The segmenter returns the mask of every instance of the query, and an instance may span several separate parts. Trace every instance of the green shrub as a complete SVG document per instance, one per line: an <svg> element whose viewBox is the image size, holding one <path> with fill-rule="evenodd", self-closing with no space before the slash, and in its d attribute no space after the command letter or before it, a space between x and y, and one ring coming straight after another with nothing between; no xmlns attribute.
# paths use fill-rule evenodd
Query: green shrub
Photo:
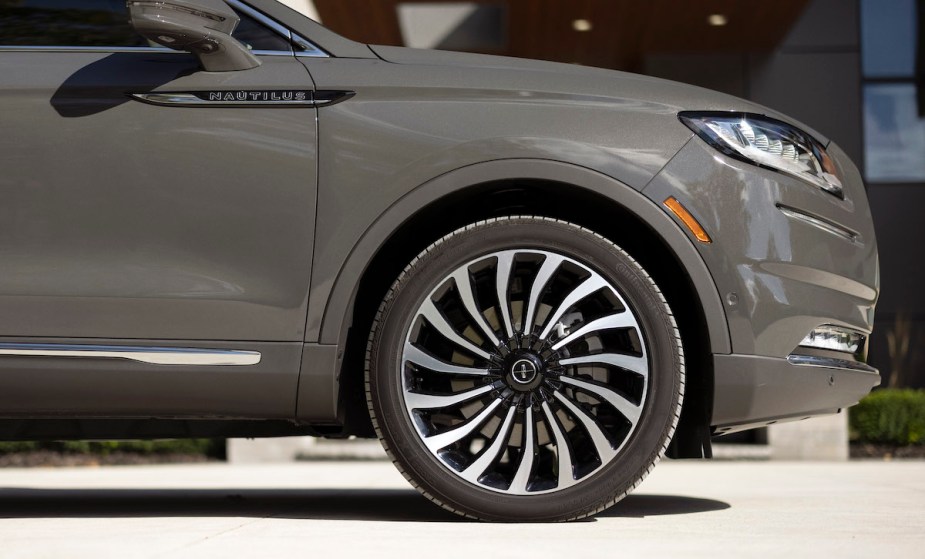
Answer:
<svg viewBox="0 0 925 559"><path fill-rule="evenodd" d="M865 443L891 444L899 446L925 444L925 390L899 389L882 389L874 392L867 396L856 406L849 409L849 417L852 439Z"/></svg>
<svg viewBox="0 0 925 559"><path fill-rule="evenodd" d="M120 441L65 441L43 442L0 442L0 454L44 450L67 453L82 454L107 455L115 452L124 452L147 455L164 454L197 454L215 458L224 458L225 439L177 439L175 440L142 440Z"/></svg>

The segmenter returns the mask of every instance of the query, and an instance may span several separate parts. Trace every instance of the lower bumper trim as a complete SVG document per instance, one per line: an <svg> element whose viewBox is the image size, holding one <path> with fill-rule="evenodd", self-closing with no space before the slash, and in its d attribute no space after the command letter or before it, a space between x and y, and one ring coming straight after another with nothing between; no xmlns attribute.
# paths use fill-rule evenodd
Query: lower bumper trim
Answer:
<svg viewBox="0 0 925 559"><path fill-rule="evenodd" d="M855 362L846 362L850 367L842 366L838 359L794 355L787 358L741 355L714 355L714 404L711 424L717 433L728 433L778 422L834 413L857 402L880 383L879 372L874 368Z"/></svg>
<svg viewBox="0 0 925 559"><path fill-rule="evenodd" d="M878 370L862 362L832 358L804 355L790 355L787 359L792 365L801 366L818 367L834 369L846 369L860 371L868 373L879 374Z"/></svg>

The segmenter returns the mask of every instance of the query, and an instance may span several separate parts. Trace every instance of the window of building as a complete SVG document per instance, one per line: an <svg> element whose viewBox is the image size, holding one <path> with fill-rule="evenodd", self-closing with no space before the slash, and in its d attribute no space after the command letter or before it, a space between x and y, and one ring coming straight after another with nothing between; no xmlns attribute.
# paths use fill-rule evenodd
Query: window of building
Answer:
<svg viewBox="0 0 925 559"><path fill-rule="evenodd" d="M864 154L866 178L870 182L925 182L925 91L916 85L916 72L922 72L923 42L919 35L922 31L919 27L925 8L925 2L913 0L861 0L861 33L864 117Z"/></svg>

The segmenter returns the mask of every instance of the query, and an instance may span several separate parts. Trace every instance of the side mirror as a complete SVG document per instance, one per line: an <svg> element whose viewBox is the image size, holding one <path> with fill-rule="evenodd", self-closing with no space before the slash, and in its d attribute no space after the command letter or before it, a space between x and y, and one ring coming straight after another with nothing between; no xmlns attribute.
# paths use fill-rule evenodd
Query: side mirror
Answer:
<svg viewBox="0 0 925 559"><path fill-rule="evenodd" d="M167 48L195 53L205 71L220 72L244 70L259 66L260 62L245 46L230 35L241 19L223 0L127 0L131 24L138 33L148 39Z"/></svg>

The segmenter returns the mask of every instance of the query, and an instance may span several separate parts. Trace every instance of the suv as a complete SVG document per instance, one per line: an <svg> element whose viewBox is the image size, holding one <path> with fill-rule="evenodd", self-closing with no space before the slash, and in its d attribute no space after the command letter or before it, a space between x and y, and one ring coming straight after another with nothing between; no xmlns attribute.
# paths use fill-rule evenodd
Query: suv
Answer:
<svg viewBox="0 0 925 559"><path fill-rule="evenodd" d="M600 512L633 489L661 457L709 457L711 435L831 413L854 403L880 382L878 372L864 363L879 287L876 240L862 178L840 148L816 131L760 105L699 88L626 73L526 60L366 45L344 39L274 0L89 0L64 2L20 0L0 6L0 262L0 440L283 436L378 437L407 479L432 501L458 514L486 520L570 520Z"/></svg>

